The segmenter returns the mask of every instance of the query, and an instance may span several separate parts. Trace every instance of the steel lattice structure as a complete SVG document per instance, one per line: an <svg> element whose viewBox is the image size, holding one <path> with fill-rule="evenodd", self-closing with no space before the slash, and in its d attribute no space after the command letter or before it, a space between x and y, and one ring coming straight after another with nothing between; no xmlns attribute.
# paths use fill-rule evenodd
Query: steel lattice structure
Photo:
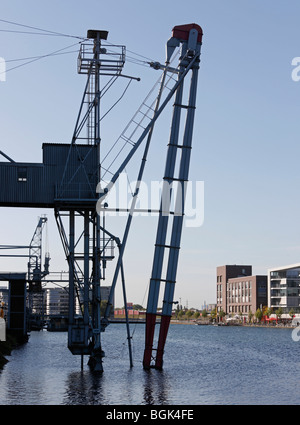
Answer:
<svg viewBox="0 0 300 425"><path fill-rule="evenodd" d="M151 367L162 368L164 348L171 316L184 213L185 184L188 179L195 111L198 74L203 32L198 24L174 26L172 36L167 43L166 64L149 63L155 69L162 70L162 74L157 83L158 90L153 99L147 98L114 145L106 154L102 154L102 142L100 136L100 108L102 92L100 77L135 79L122 74L126 50L124 46L111 46L109 50L102 46L108 35L108 31L88 30L86 42L82 43L78 59L78 73L88 76L72 139L70 144L43 144L43 162L39 164L17 163L3 153L8 162L0 162L0 178L3 183L0 189L0 206L19 207L53 208L59 232L69 266L69 316L68 347L74 355L89 355L89 364L94 371L103 372L101 334L109 323L117 280L121 277L125 308L126 304L125 275L123 265L123 258L149 150L155 124L164 109L174 99L172 120L164 176L164 184L160 206L153 264L149 290L146 318L146 339L143 366L147 369ZM123 171L144 142L144 150L123 236L119 237L105 227L106 198ZM111 289L104 314L101 318L101 285L107 261L114 259L113 246L117 251L116 265L111 284ZM157 348L154 348L154 336L157 319L158 300L161 284L164 284L163 304ZM178 47L181 51L177 67L170 67L171 58ZM126 311L128 343L131 367L132 358L128 317ZM189 76L188 101L184 103L184 94ZM115 158L121 159L118 164L109 156L116 146ZM170 211L171 200L175 197L175 211ZM162 274L164 261L167 261L166 276ZM184 131L180 132L184 114L185 118ZM168 227L171 227L171 238L167 240ZM80 308L80 315L76 309L76 303Z"/></svg>

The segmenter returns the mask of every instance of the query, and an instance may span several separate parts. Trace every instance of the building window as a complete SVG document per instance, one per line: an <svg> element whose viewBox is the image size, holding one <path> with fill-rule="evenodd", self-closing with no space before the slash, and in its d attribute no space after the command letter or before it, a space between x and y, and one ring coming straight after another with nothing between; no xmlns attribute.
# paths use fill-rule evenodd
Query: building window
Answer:
<svg viewBox="0 0 300 425"><path fill-rule="evenodd" d="M19 182L27 182L27 168L25 167L18 167L17 172L18 183Z"/></svg>

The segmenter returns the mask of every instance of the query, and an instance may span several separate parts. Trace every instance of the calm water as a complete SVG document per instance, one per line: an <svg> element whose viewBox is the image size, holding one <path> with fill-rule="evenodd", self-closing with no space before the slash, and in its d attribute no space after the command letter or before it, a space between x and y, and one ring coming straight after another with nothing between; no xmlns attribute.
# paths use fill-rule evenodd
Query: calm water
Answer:
<svg viewBox="0 0 300 425"><path fill-rule="evenodd" d="M13 352L4 368L0 373L0 404L46 405L74 404L81 405L96 404L155 405L244 404L300 404L299 388L300 376L300 342L292 341L291 330L279 329L201 326L189 325L171 325L166 346L164 367L163 371L152 370L144 371L142 367L142 361L144 338L144 325L132 325L134 368L129 368L129 362L125 325L110 325L102 336L103 348L106 353L103 376L92 374L86 364L88 359L86 355L82 372L80 356L73 356L66 347L67 333L32 332L28 343Z"/></svg>

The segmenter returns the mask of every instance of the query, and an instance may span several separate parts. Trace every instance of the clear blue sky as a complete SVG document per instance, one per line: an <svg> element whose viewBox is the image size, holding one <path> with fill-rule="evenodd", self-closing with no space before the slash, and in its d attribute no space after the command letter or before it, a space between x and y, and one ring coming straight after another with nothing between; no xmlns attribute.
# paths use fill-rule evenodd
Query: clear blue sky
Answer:
<svg viewBox="0 0 300 425"><path fill-rule="evenodd" d="M299 202L299 114L300 82L296 83L291 78L293 58L300 56L300 29L299 25L300 5L297 0L263 0L190 0L183 2L176 0L91 1L87 2L65 0L48 2L11 0L2 3L1 19L68 34L84 37L89 28L108 30L110 43L126 45L127 49L143 56L163 62L166 43L174 26L194 22L202 26L204 32L190 175L192 181L205 181L205 220L200 228L184 228L175 296L190 307L201 307L204 301L215 302L216 290L216 266L226 264L252 264L254 274L266 274L268 268L299 262L300 257ZM40 162L42 142L70 142L86 78L77 74L76 63L78 44L73 53L44 59L8 72L5 82L0 82L0 108L1 138L0 149L17 161ZM140 217L136 221L126 256L127 300L146 305L146 293L151 271L156 224L155 218ZM49 220L49 247L52 259L50 268L54 271L67 269L53 216L53 211L8 209L3 207L0 211L1 227L1 244L12 243L25 244L29 242L40 214L47 213ZM77 39L0 32L0 54L7 62L7 69L17 64L9 60L46 54L77 43ZM133 83L124 100L116 109L114 118L106 120L102 138L108 137L117 123L123 128L159 75L151 69L128 62L125 69L128 74L141 77L141 83ZM13 261L0 258L0 270L26 270L26 261ZM152 164L158 180L162 178L164 161ZM162 159L165 151L155 144L153 155ZM17 27L0 22L0 30L23 30ZM167 143L168 131L159 137L164 148ZM117 304L122 305L122 297L117 295ZM167 116L164 125L169 128L170 120Z"/></svg>

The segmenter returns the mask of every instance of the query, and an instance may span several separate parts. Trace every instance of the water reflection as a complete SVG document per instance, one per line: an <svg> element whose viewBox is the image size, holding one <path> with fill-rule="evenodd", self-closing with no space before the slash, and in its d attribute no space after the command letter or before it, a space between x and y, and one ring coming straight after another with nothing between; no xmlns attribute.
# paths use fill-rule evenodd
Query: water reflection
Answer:
<svg viewBox="0 0 300 425"><path fill-rule="evenodd" d="M67 380L65 385L66 389L63 399L63 404L81 405L82 404L86 405L103 404L105 403L103 395L103 380L105 380L105 376L97 373L93 373L89 370L85 371L82 371L70 373Z"/></svg>
<svg viewBox="0 0 300 425"><path fill-rule="evenodd" d="M164 370L160 371L153 369L145 371L142 365L142 358L144 345L143 328L138 329L136 337L136 355L133 369L129 367L127 355L117 357L115 347L122 337L120 326L112 327L107 351L109 355L104 359L104 374L93 374L88 367L81 371L80 366L80 358L71 354L66 347L65 336L58 333L40 332L32 333L28 344L13 351L8 362L0 373L0 404L111 405L170 405L199 404L274 404L278 403L291 404L300 404L297 392L289 390L297 387L300 377L299 357L300 351L300 344L293 341L289 330L267 329L205 327L174 325L170 330L170 337ZM257 375L259 378L260 392L264 397L257 397ZM183 375L185 383L184 392L180 391ZM224 394L224 387L228 386L230 379L230 388ZM187 348L182 352L183 345Z"/></svg>
<svg viewBox="0 0 300 425"><path fill-rule="evenodd" d="M167 374L163 371L152 369L150 370L144 370L144 400L145 404L149 405L158 404L167 404L168 398L168 393L167 389L168 387L168 383Z"/></svg>
<svg viewBox="0 0 300 425"><path fill-rule="evenodd" d="M88 369L85 371L72 372L68 376L64 386L65 390L63 397L62 404L71 405L81 405L124 404L129 405L133 404L160 405L167 404L171 401L168 398L168 377L167 373L163 371L151 370L147 371L143 370L137 370L137 368L130 368L126 373L123 369L122 373L110 372L103 374L94 374Z"/></svg>

